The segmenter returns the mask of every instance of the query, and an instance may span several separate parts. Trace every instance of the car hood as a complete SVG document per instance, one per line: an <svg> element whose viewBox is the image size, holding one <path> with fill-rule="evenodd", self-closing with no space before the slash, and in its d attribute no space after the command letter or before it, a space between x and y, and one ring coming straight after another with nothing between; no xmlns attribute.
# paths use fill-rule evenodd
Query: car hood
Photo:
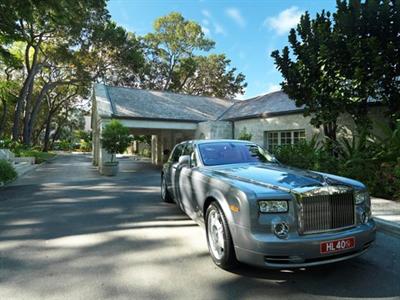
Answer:
<svg viewBox="0 0 400 300"><path fill-rule="evenodd" d="M347 182L342 181L331 177L326 174L321 174L316 172L303 170L275 163L266 163L264 164L242 164L232 165L216 166L212 167L212 172L216 175L227 177L234 180L238 180L263 186L270 188L288 192L310 188L320 187L330 185L352 185Z"/></svg>

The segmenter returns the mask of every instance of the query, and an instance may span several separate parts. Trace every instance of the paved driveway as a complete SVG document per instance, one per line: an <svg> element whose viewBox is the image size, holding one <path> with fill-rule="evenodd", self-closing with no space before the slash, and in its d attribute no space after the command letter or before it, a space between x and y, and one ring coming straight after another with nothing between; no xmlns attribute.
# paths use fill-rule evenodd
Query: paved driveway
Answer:
<svg viewBox="0 0 400 300"><path fill-rule="evenodd" d="M31 175L0 191L0 299L206 299L276 299L280 298L299 299L366 298L400 299L400 241L394 237L378 234L377 244L368 254L355 260L326 267L291 270L264 270L243 266L233 273L223 271L214 265L208 255L205 237L203 231L172 205L161 203L159 199L159 170L147 164L124 160L119 176L112 178L101 177L91 165L89 157L84 155L64 155L36 170Z"/></svg>

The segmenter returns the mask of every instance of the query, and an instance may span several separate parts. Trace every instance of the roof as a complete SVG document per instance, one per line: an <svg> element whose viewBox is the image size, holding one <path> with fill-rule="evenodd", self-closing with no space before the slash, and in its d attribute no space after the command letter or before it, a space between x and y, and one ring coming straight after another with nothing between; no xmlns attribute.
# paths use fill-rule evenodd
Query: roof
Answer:
<svg viewBox="0 0 400 300"><path fill-rule="evenodd" d="M240 101L201 96L195 96L162 91L146 90L142 89L108 86L100 84L96 84L94 89L96 100L98 114L102 117L127 118L134 119L173 121L181 121L198 122L220 120L236 120L294 113L299 113L304 109L296 106L294 101L289 98L283 91L274 92L247 100Z"/></svg>
<svg viewBox="0 0 400 300"><path fill-rule="evenodd" d="M294 101L288 97L288 95L282 91L277 91L243 101L238 101L219 118L221 120L236 120L253 118L260 117L266 117L276 115L280 115L294 113L299 113L303 111L303 107L297 107Z"/></svg>
<svg viewBox="0 0 400 300"><path fill-rule="evenodd" d="M211 97L195 96L162 91L146 90L133 88L115 87L97 84L95 87L96 101L100 95L100 103L103 99L104 95L108 98L110 106L101 105L102 110L108 110L108 114L113 117L145 119L156 119L176 121L183 120L197 122L213 120L217 120L219 116L235 103L235 100L230 100Z"/></svg>

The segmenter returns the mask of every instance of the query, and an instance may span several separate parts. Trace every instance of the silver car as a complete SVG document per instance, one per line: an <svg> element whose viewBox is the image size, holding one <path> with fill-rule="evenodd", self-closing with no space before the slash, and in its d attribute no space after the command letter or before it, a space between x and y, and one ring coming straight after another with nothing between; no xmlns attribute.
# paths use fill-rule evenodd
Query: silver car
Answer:
<svg viewBox="0 0 400 300"><path fill-rule="evenodd" d="M163 168L161 176L161 198L167 202L174 202L192 219L205 226L209 251L214 262L219 266L226 269L232 268L238 261L259 266L277 268L312 266L336 262L352 258L365 253L375 239L376 226L371 216L370 198L365 185L357 181L333 175L298 169L283 165L261 147L251 142L234 140L195 140L181 143L175 146L168 161Z"/></svg>

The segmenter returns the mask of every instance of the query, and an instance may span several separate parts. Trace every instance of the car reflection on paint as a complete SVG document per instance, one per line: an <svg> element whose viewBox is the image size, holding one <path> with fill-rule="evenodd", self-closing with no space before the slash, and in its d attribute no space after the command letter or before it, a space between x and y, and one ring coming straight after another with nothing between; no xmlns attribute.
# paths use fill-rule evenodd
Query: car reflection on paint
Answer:
<svg viewBox="0 0 400 300"><path fill-rule="evenodd" d="M364 253L375 239L375 224L371 216L370 198L365 186L358 181L333 175L298 169L280 164L274 157L257 145L248 141L226 140L192 140L176 145L162 171L161 178L161 198L167 202L175 202L192 219L205 227L209 251L214 262L220 267L228 269L241 262L264 267L279 268L311 266L336 262L352 258Z"/></svg>

